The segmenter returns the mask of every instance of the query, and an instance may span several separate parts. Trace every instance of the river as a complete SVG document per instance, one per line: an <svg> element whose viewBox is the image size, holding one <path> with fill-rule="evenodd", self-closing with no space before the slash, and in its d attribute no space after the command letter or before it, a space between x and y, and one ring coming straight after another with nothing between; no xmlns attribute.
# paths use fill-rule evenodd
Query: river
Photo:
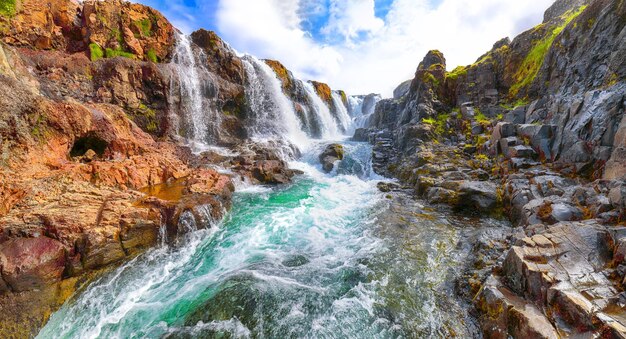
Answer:
<svg viewBox="0 0 626 339"><path fill-rule="evenodd" d="M453 295L452 281L459 270L465 252L460 244L463 234L456 221L411 199L383 194L375 187L380 178L371 171L371 146L361 143L344 142L346 157L331 174L323 173L316 159L324 145L313 146L299 161L290 163L291 167L305 171L292 184L276 187L246 187L235 193L233 207L225 219L212 228L193 232L175 242L149 251L95 281L56 312L39 334L39 338L386 338L473 336L477 333L465 307Z"/></svg>

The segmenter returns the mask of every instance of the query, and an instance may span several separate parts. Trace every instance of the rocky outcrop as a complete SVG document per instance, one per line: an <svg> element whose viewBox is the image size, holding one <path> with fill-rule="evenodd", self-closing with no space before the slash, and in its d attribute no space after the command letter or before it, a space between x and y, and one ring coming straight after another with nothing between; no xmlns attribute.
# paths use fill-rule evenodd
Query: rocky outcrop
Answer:
<svg viewBox="0 0 626 339"><path fill-rule="evenodd" d="M56 50L67 52L86 52L92 60L108 57L122 56L142 60L149 60L154 62L168 60L175 42L175 29L160 13L148 7L119 0L78 2L74 0L48 0L44 5L40 1L26 0L16 0L13 13L6 13L1 19L6 29L2 31L3 41L11 45L33 47L37 49Z"/></svg>
<svg viewBox="0 0 626 339"><path fill-rule="evenodd" d="M477 243L473 251L477 258L490 258L491 267L478 260L469 262L464 281L458 282L459 293L474 301L486 337L547 337L581 336L624 337L623 270L619 268L623 222L624 152L623 128L626 103L623 64L626 7L623 1L602 0L590 1L558 1L546 12L544 23L511 40L503 39L473 64L445 72L445 57L432 50L420 64L407 92L401 85L397 93L406 93L378 103L367 129L358 130L354 137L374 144L374 168L378 173L399 178L405 187L413 189L417 196L433 204L451 206L458 212L508 217L514 226L509 237L499 241L513 247L499 246L493 252Z"/></svg>
<svg viewBox="0 0 626 339"><path fill-rule="evenodd" d="M0 269L1 273L0 304L5 315L0 323L0 333L7 335L17 329L16 335L24 336L41 326L53 309L61 304L93 272L132 257L159 243L159 234L169 234L171 239L184 230L178 229L180 216L190 214L197 219L197 225L211 225L206 221L217 220L229 205L233 186L230 178L209 169L191 167L184 151L172 143L156 141L131 121L120 107L108 104L80 103L73 101L54 101L40 93L41 84L30 73L24 73L16 52L10 51L15 78L0 76L0 89L7 94L0 99L0 127L2 138L2 154L0 208Z"/></svg>
<svg viewBox="0 0 626 339"><path fill-rule="evenodd" d="M336 161L342 160L344 157L344 150L342 144L332 144L327 146L323 152L319 156L319 160L322 165L323 170L328 173L332 171L334 167Z"/></svg>

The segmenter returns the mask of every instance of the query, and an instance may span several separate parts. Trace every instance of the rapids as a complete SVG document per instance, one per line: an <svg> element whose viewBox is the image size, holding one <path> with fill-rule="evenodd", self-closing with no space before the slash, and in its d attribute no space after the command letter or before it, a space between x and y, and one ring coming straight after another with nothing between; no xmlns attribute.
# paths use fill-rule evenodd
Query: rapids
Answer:
<svg viewBox="0 0 626 339"><path fill-rule="evenodd" d="M371 170L371 145L345 142L346 156L331 174L323 174L316 158L326 144L318 143L290 166L306 172L289 185L275 188L253 187L239 190L235 195L233 208L225 219L206 230L191 232L175 243L151 250L95 281L54 314L37 338L189 338L193 337L340 338L352 337L381 338L446 336L454 334L464 337L472 331L472 324L467 322L465 309L451 298L450 282L460 264L462 254L458 247L462 233L443 215L408 207L411 203L402 202L403 208L410 210L404 215L393 209L393 201L378 191L376 185L379 179ZM397 220L406 218L408 226L398 227Z"/></svg>

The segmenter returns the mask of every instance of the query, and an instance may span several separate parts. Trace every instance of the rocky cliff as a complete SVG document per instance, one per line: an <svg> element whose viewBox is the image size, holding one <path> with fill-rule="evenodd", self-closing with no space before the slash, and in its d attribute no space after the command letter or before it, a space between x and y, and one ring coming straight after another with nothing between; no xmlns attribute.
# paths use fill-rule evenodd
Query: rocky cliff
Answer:
<svg viewBox="0 0 626 339"><path fill-rule="evenodd" d="M113 267L164 241L174 241L179 234L215 224L228 209L235 182L276 184L289 182L296 172L288 169L275 144L256 144L248 140L247 129L250 111L246 96L247 76L242 59L213 32L202 30L192 33L188 47L197 60L180 60L181 35L160 13L148 7L119 0L93 1L55 0L7 0L0 4L0 123L0 311L0 337L29 337L35 334L51 314L77 289L104 270ZM224 154L216 152L193 153L187 145L192 133L183 113L189 100L180 68L196 62L200 87L199 99L216 118L209 127L210 141L217 146L228 146L232 152ZM297 103L303 92L290 84L299 82L279 63L268 62L282 79L287 79L284 90ZM215 167L228 169L232 174L226 175L216 172Z"/></svg>
<svg viewBox="0 0 626 339"><path fill-rule="evenodd" d="M626 168L624 136L626 97L626 5L623 1L609 0L584 1L560 0L546 11L544 22L514 38L499 41L473 64L447 71L445 56L437 50L430 51L419 65L413 80L398 87L394 98L381 101L368 123L369 128L356 131L355 140L369 140L374 146L375 167L378 172L397 177L418 196L434 204L451 205L457 212L509 217L514 225L507 238L491 238L475 245L476 258L468 259L467 269L458 285L459 293L475 303L486 337L556 337L582 335L599 335L605 337L626 337L624 302L624 267L622 255L626 215L624 195Z"/></svg>

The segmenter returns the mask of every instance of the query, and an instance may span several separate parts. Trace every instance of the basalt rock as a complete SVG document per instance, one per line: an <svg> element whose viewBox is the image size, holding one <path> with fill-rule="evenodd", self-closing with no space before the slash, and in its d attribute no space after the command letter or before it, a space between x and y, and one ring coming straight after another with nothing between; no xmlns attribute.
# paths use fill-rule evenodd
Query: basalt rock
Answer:
<svg viewBox="0 0 626 339"><path fill-rule="evenodd" d="M335 162L343 159L344 155L344 150L342 145L338 144L332 144L327 146L323 152L319 156L319 160L322 165L323 170L326 172L330 172L333 170Z"/></svg>

